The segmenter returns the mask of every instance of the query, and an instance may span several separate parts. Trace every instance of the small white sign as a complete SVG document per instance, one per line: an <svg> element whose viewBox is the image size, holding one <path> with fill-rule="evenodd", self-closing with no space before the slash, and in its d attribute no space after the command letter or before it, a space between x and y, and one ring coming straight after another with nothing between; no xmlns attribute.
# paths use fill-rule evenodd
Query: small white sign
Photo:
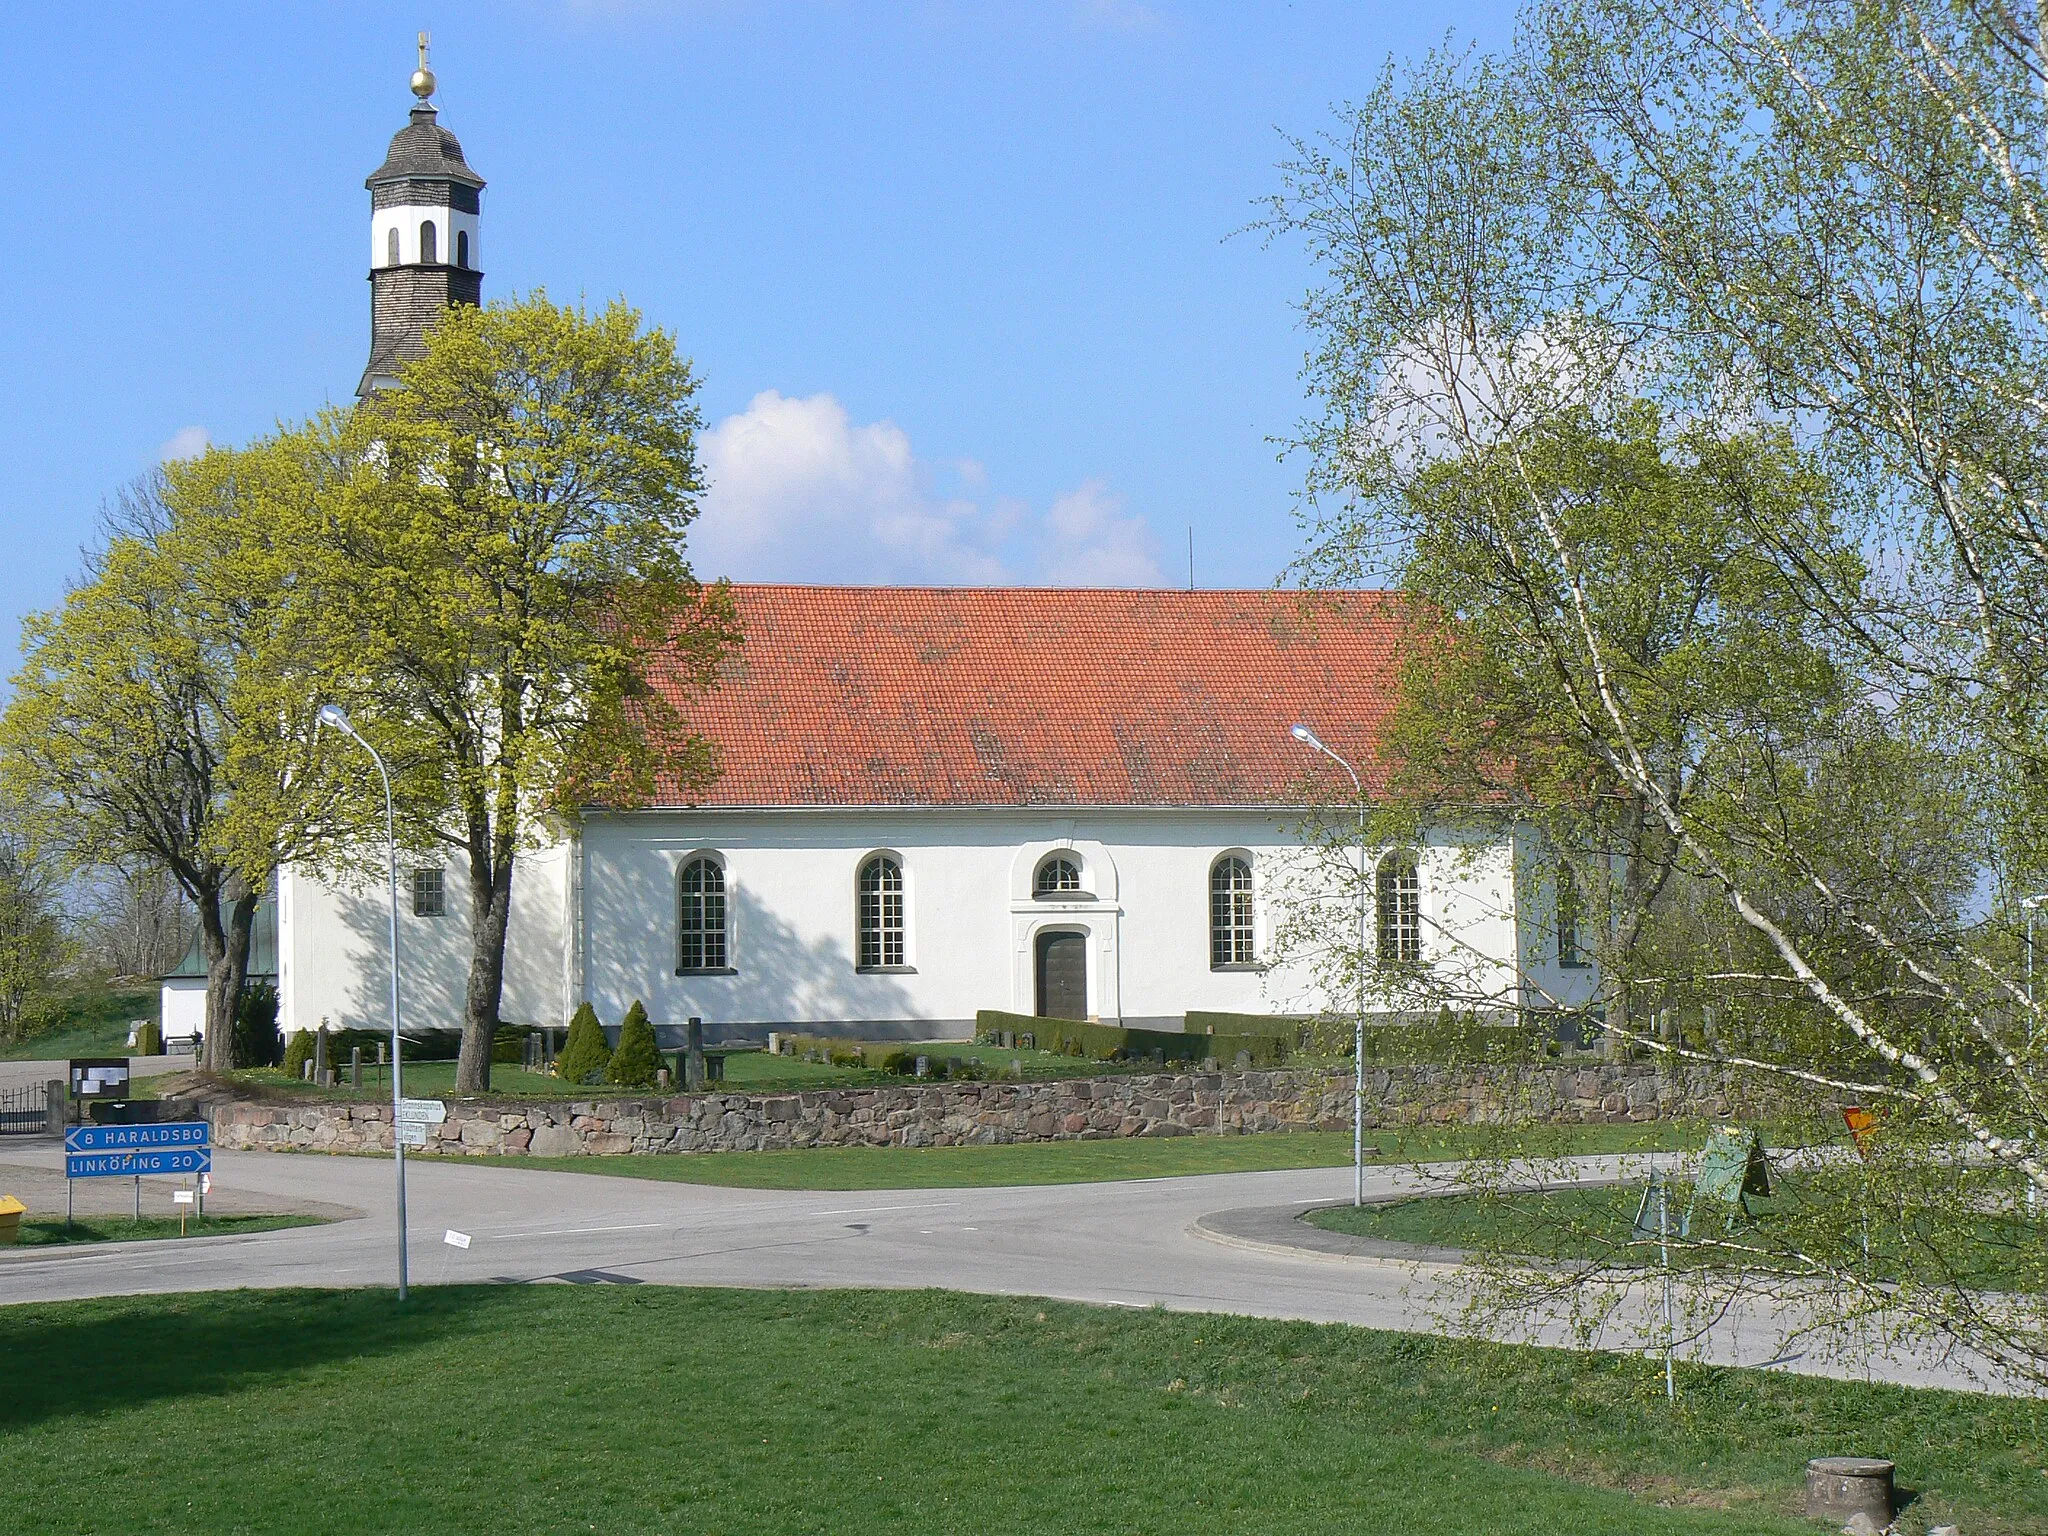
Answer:
<svg viewBox="0 0 2048 1536"><path fill-rule="evenodd" d="M471 1246L471 1236L448 1228L444 1234L444 1243L455 1248L466 1250Z"/></svg>
<svg viewBox="0 0 2048 1536"><path fill-rule="evenodd" d="M423 1122L399 1121L396 1127L397 1140L401 1145L423 1147L427 1144L428 1126Z"/></svg>
<svg viewBox="0 0 2048 1536"><path fill-rule="evenodd" d="M210 1172L200 1174L198 1182L198 1193L202 1195L211 1194L211 1180Z"/></svg>
<svg viewBox="0 0 2048 1536"><path fill-rule="evenodd" d="M432 1125L442 1123L446 1118L446 1106L442 1101L431 1099L400 1099L397 1114L399 1121Z"/></svg>
<svg viewBox="0 0 2048 1536"><path fill-rule="evenodd" d="M172 1193L173 1202L179 1204L190 1204L194 1202L194 1192L190 1190L177 1190Z"/></svg>

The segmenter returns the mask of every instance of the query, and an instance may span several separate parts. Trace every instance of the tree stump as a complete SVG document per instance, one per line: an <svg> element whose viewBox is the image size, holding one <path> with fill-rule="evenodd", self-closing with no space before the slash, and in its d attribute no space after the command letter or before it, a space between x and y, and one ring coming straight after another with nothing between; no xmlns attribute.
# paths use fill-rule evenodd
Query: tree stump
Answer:
<svg viewBox="0 0 2048 1536"><path fill-rule="evenodd" d="M1894 1463L1888 1460L1858 1457L1818 1457L1807 1462L1804 1512L1810 1517L1826 1518L1840 1526L1860 1512L1880 1528L1890 1524L1894 1514Z"/></svg>

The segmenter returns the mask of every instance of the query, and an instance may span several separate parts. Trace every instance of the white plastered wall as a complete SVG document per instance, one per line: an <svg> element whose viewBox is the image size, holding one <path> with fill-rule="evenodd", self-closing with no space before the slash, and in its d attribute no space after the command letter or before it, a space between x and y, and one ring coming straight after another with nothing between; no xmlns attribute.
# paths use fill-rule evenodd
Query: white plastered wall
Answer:
<svg viewBox="0 0 2048 1536"><path fill-rule="evenodd" d="M456 263L456 233L467 233L469 245L466 269L481 268L479 216L441 205L399 205L373 211L371 266L381 268L389 265L389 233L395 228L399 234L400 264L415 264L421 261L421 225L432 222L436 228L436 263L451 265Z"/></svg>
<svg viewBox="0 0 2048 1536"><path fill-rule="evenodd" d="M1275 813L1214 811L980 812L908 810L714 811L593 818L584 824L580 853L580 953L572 960L570 985L610 1023L639 999L659 1026L699 1016L716 1029L756 1037L767 1028L794 1025L959 1033L981 1008L1035 1011L1035 936L1048 928L1087 933L1089 1013L1105 1022L1174 1027L1190 1009L1263 1014L1315 1010L1325 1002L1306 968L1212 969L1209 951L1209 876L1217 857L1239 851L1252 863L1259 952L1270 954L1277 915L1270 895L1284 870L1307 857ZM1426 959L1458 971L1462 985L1511 1006L1517 990L1514 858L1509 841L1443 834L1419 849ZM718 854L726 870L730 975L675 975L675 879L682 862L701 851ZM907 894L906 970L862 974L854 964L856 870L878 850L902 858ZM1044 856L1064 849L1082 865L1084 893L1051 901L1033 896L1031 879ZM1338 874L1339 909L1354 877Z"/></svg>
<svg viewBox="0 0 2048 1536"><path fill-rule="evenodd" d="M295 867L281 874L279 907L280 1025L287 1032L317 1028L324 1017L334 1027L387 1028L389 1016L388 893L381 873L359 881L326 880ZM509 1022L556 1024L564 1022L568 845L521 854L516 862L500 1015ZM432 866L433 859L404 858L400 867L399 915L401 1008L405 1028L458 1028L463 1015L470 952L466 860L451 852L443 861L446 912L438 917L413 915L411 869Z"/></svg>

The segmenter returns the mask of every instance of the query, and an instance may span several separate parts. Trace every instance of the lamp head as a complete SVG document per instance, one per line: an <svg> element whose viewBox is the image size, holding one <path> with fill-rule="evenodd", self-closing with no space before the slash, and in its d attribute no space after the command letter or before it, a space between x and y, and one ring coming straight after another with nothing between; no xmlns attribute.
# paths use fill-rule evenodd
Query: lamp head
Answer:
<svg viewBox="0 0 2048 1536"><path fill-rule="evenodd" d="M1322 744L1317 736L1306 724L1296 723L1291 728L1290 734L1296 740L1312 747L1320 747Z"/></svg>
<svg viewBox="0 0 2048 1536"><path fill-rule="evenodd" d="M340 706L330 703L320 707L317 714L317 724L347 732L351 729L349 720Z"/></svg>

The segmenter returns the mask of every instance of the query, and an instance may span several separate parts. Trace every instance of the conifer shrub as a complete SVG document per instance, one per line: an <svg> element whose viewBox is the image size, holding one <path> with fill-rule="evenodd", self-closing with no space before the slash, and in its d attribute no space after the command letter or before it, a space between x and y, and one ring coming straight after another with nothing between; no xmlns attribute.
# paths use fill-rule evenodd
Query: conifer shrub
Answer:
<svg viewBox="0 0 2048 1536"><path fill-rule="evenodd" d="M666 1064L657 1046L653 1028L642 1002L636 998L623 1019L617 1048L611 1055L605 1074L606 1080L618 1086L652 1088L656 1083L656 1072ZM574 1025L570 1035L573 1042Z"/></svg>
<svg viewBox="0 0 2048 1536"><path fill-rule="evenodd" d="M315 1049L314 1035L311 1031L301 1029L293 1032L288 1043L283 1063L283 1071L288 1078L296 1080L303 1076L305 1064L313 1058Z"/></svg>
<svg viewBox="0 0 2048 1536"><path fill-rule="evenodd" d="M277 1030L278 1000L275 988L267 982L256 982L245 986L238 1004L233 1026L233 1060L239 1067L268 1067L277 1061L278 1034Z"/></svg>
<svg viewBox="0 0 2048 1536"><path fill-rule="evenodd" d="M152 1056L164 1054L161 1026L158 1021L150 1020L138 1023L134 1032L135 1037L132 1053L137 1056Z"/></svg>
<svg viewBox="0 0 2048 1536"><path fill-rule="evenodd" d="M603 1082L613 1053L593 1007L587 1001L580 1005L572 1017L565 1042L556 1064L557 1076L564 1082L577 1085L591 1085Z"/></svg>

